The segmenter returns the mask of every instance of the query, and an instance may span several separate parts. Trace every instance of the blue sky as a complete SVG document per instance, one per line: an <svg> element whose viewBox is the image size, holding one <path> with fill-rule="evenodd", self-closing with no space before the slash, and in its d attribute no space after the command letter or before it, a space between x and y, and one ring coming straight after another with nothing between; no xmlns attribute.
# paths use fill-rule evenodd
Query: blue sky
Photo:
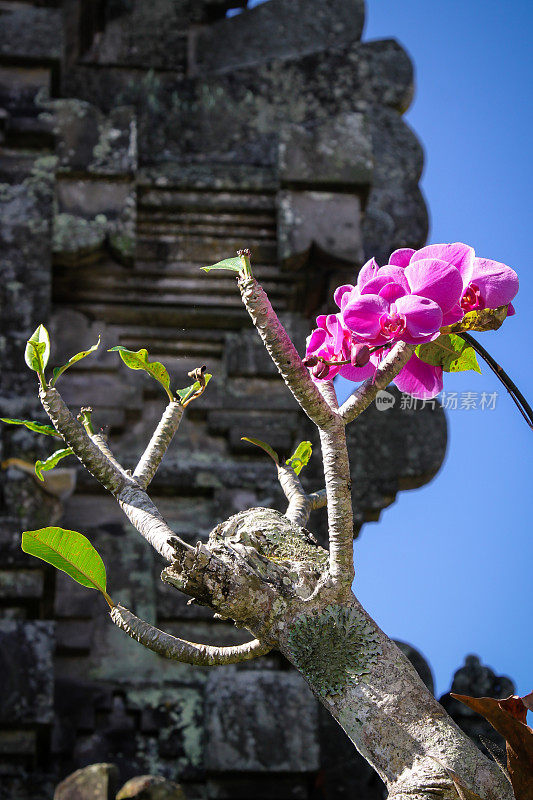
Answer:
<svg viewBox="0 0 533 800"><path fill-rule="evenodd" d="M445 387L448 391L498 393L495 410L449 410L449 442L446 461L438 476L427 486L415 491L403 492L377 523L367 524L355 546L356 571L355 592L388 635L412 642L428 659L434 671L438 694L445 692L467 653L475 652L498 673L512 676L521 695L533 690L533 636L531 632L531 572L533 552L530 518L533 464L533 436L502 387L486 367L481 374L449 375ZM425 145L426 163L422 184L431 215L430 242L463 241L474 246L479 255L508 263L519 273L521 286L516 303L517 313L500 331L478 335L532 403L533 385L528 349L533 290L530 235L532 171L531 142L533 127L531 40L533 33L533 6L524 0L508 3L492 0L368 0L364 39L396 37L409 52L416 68L416 97L405 118Z"/></svg>
<svg viewBox="0 0 533 800"><path fill-rule="evenodd" d="M530 518L533 464L533 435L492 373L482 365L482 376L471 373L446 376L445 389L460 392L499 392L495 411L453 410L448 411L449 449L441 473L424 489L403 493L377 524L367 525L355 547L357 575L355 590L365 606L389 635L409 640L423 652L433 667L439 694L447 690L453 673L468 652L476 653L498 673L512 676L521 695L533 690L531 607L533 541ZM420 0L368 0L365 39L394 36L406 47L416 67L416 96L406 118L424 144L426 163L422 184L431 215L430 242L463 241L474 246L479 255L505 262L517 270L521 284L516 303L517 314L498 331L477 336L507 371L532 403L533 393L528 337L533 301L533 273L530 238L532 169L531 132L533 128L531 38L533 31L533 7L523 0L505 4L491 0L431 2Z"/></svg>

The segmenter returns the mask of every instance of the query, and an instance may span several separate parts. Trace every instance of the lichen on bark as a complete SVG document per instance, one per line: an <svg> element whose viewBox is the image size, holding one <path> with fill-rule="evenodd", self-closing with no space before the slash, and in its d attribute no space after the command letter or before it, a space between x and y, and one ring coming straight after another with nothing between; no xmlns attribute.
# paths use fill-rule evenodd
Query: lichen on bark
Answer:
<svg viewBox="0 0 533 800"><path fill-rule="evenodd" d="M293 622L288 637L288 647L295 664L301 671L316 691L322 696L340 694L349 683L354 684L364 679L378 659L381 649L377 635L368 620L355 608L332 604L320 610L298 616Z"/></svg>

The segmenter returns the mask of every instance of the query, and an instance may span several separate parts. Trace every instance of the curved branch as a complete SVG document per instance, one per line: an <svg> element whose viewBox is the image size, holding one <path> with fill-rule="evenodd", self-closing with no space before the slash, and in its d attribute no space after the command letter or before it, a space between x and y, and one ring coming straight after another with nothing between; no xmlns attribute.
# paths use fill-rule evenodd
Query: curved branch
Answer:
<svg viewBox="0 0 533 800"><path fill-rule="evenodd" d="M321 508L327 504L327 496L325 488L316 492L307 494L304 489L299 478L291 467L284 465L277 465L277 472L280 485L289 503L284 516L296 524L305 527L308 521L311 511Z"/></svg>
<svg viewBox="0 0 533 800"><path fill-rule="evenodd" d="M165 453L169 446L180 424L184 411L183 407L177 400L168 404L157 427L154 432L133 474L142 488L146 489L153 478Z"/></svg>
<svg viewBox="0 0 533 800"><path fill-rule="evenodd" d="M179 539L167 524L154 504L146 493L128 473L122 469L111 453L105 441L98 433L91 437L73 416L55 387L40 390L40 398L44 408L57 431L85 467L102 485L112 493L128 518L143 537L166 559L171 562L175 559L176 546L184 552L194 550L191 546ZM173 546L168 542L172 538Z"/></svg>
<svg viewBox="0 0 533 800"><path fill-rule="evenodd" d="M363 382L358 388L344 403L338 411L345 425L352 421L364 411L375 398L379 391L385 389L407 363L415 351L416 346L399 341L382 360L376 370L374 377Z"/></svg>
<svg viewBox="0 0 533 800"><path fill-rule="evenodd" d="M285 515L290 520L304 528L307 523L311 509L306 493L298 477L292 467L283 464L277 466L277 474L280 485L289 503Z"/></svg>
<svg viewBox="0 0 533 800"><path fill-rule="evenodd" d="M121 605L111 608L110 615L114 623L131 637L144 646L161 656L184 663L192 664L200 666L212 666L244 662L268 653L272 648L256 639L241 645L221 647L195 643L176 637L162 631L137 617Z"/></svg>
<svg viewBox="0 0 533 800"><path fill-rule="evenodd" d="M307 495L310 506L310 510L317 510L327 505L327 494L325 489L322 489Z"/></svg>
<svg viewBox="0 0 533 800"><path fill-rule="evenodd" d="M239 285L243 302L267 350L286 384L305 413L318 427L326 425L334 419L334 413L327 403L322 397L288 335L279 320L265 292L255 279L250 277L239 277Z"/></svg>

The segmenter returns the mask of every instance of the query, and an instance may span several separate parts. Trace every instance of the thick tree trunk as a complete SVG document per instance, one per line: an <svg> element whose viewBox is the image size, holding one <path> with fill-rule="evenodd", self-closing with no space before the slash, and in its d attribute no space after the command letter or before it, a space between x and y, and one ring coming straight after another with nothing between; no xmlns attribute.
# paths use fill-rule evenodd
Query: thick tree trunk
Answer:
<svg viewBox="0 0 533 800"><path fill-rule="evenodd" d="M192 563L175 563L163 572L164 580L199 598L247 628L261 640L280 650L299 670L320 702L329 710L362 755L375 768L395 800L441 798L457 800L458 794L447 768L460 776L462 786L485 800L514 800L511 786L499 767L485 756L457 726L427 689L408 660L368 615L351 592L339 596L338 588L332 588L327 570L328 553L313 542L306 531L276 511L261 508L244 511L218 526L211 534L207 550L202 552L202 586L189 577L199 572Z"/></svg>
<svg viewBox="0 0 533 800"><path fill-rule="evenodd" d="M407 797L428 800L437 796L456 800L457 794L453 781L444 768L449 768L461 777L463 786L484 798L513 800L514 796L509 782L494 762L489 761L465 734L460 730L438 702L433 698L408 660L367 614L354 596L346 605L333 605L312 613L296 617L280 641L280 649L300 671L317 697L336 719L361 754L376 770L388 788L390 799L403 800ZM332 637L333 626L337 633Z"/></svg>

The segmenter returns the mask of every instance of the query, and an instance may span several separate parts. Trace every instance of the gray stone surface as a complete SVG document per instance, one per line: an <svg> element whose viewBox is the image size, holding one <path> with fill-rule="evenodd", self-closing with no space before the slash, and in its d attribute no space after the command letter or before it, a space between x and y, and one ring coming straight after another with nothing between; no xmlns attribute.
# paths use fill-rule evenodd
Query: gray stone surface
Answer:
<svg viewBox="0 0 533 800"><path fill-rule="evenodd" d="M372 141L370 135L370 128L364 113L350 113L341 115L317 124L304 127L297 125L289 125L282 128L280 133L279 154L279 176L282 184L296 184L316 187L325 186L359 187L368 185L372 179L374 166Z"/></svg>
<svg viewBox="0 0 533 800"><path fill-rule="evenodd" d="M230 71L241 66L279 59L295 58L314 51L330 50L360 38L364 21L364 0L331 0L326 4L318 0L272 0L237 16L200 29L194 41L193 69L197 73Z"/></svg>
<svg viewBox="0 0 533 800"><path fill-rule="evenodd" d="M114 800L118 782L118 769L112 764L100 763L91 765L77 771L68 777L57 786L54 795L54 800Z"/></svg>
<svg viewBox="0 0 533 800"><path fill-rule="evenodd" d="M1 19L0 32L0 55L4 57L22 57L35 60L54 59L60 59L62 54L63 36L62 14L60 8L40 8L24 3L2 2L0 6Z"/></svg>
<svg viewBox="0 0 533 800"><path fill-rule="evenodd" d="M53 717L53 681L54 621L13 621L0 619L0 672L2 679L0 686L0 724L11 726L20 725L51 724Z"/></svg>
<svg viewBox="0 0 533 800"><path fill-rule="evenodd" d="M209 771L224 772L236 770L246 772L313 772L319 767L319 744L316 730L318 705L301 677L294 672L276 673L256 671L252 673L242 672L228 675L218 672L210 675L206 688L206 713L207 727L206 766Z"/></svg>
<svg viewBox="0 0 533 800"><path fill-rule="evenodd" d="M361 228L361 198L355 194L315 191L292 191L286 190L279 193L278 228L280 261L292 267L304 264L308 261L312 245L316 245L329 254L348 263L360 260L362 253Z"/></svg>

